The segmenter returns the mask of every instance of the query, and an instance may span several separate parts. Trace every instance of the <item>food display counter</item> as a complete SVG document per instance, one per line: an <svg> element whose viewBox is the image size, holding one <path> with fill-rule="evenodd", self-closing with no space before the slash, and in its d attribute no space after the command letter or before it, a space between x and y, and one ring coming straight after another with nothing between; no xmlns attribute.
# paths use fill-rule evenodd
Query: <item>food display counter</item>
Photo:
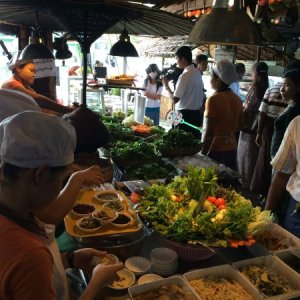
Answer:
<svg viewBox="0 0 300 300"><path fill-rule="evenodd" d="M234 186L233 181L238 182L239 175L234 171L213 161L209 158L199 153L199 142L192 137L175 129L166 132L161 128L136 124L130 116L121 121L117 120L122 114L117 114L112 118L104 119L111 134L110 144L105 149L115 168L113 186L126 200L128 212L134 212L138 216L135 223L138 227L115 231L115 227L97 228L91 235L78 231L77 220L72 220L69 230L76 248L93 247L114 254L126 264L127 259L137 255L154 262L150 252L155 248L164 247L172 249L178 257L178 263L166 274L164 269L157 270L155 264L147 273L157 273L166 277L177 274L191 288L189 280L196 280L197 284L202 281L203 273L213 276L212 281L219 281L213 277L222 273L226 280L236 280L253 296L248 299L287 299L300 296L300 288L297 283L300 279L300 275L283 262L283 258L290 257L291 253L300 258L300 240L276 224L272 223L272 217L269 211L263 211L236 191L228 188ZM129 293L142 289L114 289L106 286L97 299L114 300L130 299ZM278 267L283 265L285 276L291 285L285 291L283 285L284 280L278 275ZM98 192L106 187L96 187L90 192L92 204ZM160 168L166 163L174 168L164 173ZM280 279L275 290L273 282L278 277ZM136 276L136 285L141 274ZM260 277L253 281L252 276Z"/></svg>
<svg viewBox="0 0 300 300"><path fill-rule="evenodd" d="M208 258L190 261L178 257L178 268L171 274L180 276L185 280L196 278L199 274L214 275L218 274L225 278L229 277L235 279L239 282L246 282L242 287L251 285L248 290L252 290L251 295L260 295L251 299L263 299L262 294L238 272L243 267L253 263L262 264L275 270L281 270L296 289L296 291L287 294L294 299L300 295L298 288L297 280L300 280L300 275L287 266L288 260L292 256L300 261L300 240L276 224L271 223L267 229L266 233L260 237L254 245L248 246L240 246L236 248L207 247L211 254ZM78 230L74 239L76 248L93 247L115 254L119 259L125 263L126 259L133 256L141 256L151 261L151 251L156 248L167 246L164 239L144 225L142 229L132 234L124 234L120 231L116 234L109 236L105 236L102 232L94 237L78 237ZM131 299L127 289L116 290L109 287L105 287L96 299L101 300L124 300ZM121 195L126 195L130 200L129 193L129 188L144 188L140 181L138 185L136 182L120 182L114 185ZM90 195L93 194L97 195L100 191L84 191L80 194ZM135 204L129 200L128 205L133 209ZM284 297L275 297L274 299L291 299ZM135 285L140 277L136 275ZM147 273L155 273L151 268ZM296 268L292 264L291 268ZM232 269L232 273L228 271Z"/></svg>

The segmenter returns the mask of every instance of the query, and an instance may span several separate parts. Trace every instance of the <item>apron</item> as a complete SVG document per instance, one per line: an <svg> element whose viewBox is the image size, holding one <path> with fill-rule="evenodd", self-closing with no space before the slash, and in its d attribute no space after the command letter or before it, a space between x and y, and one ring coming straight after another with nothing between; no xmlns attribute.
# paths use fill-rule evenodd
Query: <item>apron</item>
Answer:
<svg viewBox="0 0 300 300"><path fill-rule="evenodd" d="M61 257L55 237L55 225L50 224L46 224L42 222L35 218L36 222L46 231L47 238L40 238L44 241L51 253L53 258L53 264L52 268L53 274L53 283L56 293L58 300L69 300L68 290L68 286L64 267L62 263Z"/></svg>
<svg viewBox="0 0 300 300"><path fill-rule="evenodd" d="M58 300L69 300L66 276L65 273L60 254L55 238L55 226L53 225L43 223L36 218L31 214L29 220L18 216L15 212L8 208L4 206L0 205L0 214L17 224L23 228L36 235L39 239L45 243L53 257L53 264L52 268L53 274L53 284L56 294Z"/></svg>

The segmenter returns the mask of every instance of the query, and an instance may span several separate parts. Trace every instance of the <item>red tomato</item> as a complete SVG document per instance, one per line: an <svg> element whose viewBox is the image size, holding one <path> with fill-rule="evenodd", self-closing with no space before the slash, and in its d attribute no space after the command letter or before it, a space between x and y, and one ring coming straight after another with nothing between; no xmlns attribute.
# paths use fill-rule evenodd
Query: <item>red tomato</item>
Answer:
<svg viewBox="0 0 300 300"><path fill-rule="evenodd" d="M226 205L219 205L218 208L219 210L226 209Z"/></svg>
<svg viewBox="0 0 300 300"><path fill-rule="evenodd" d="M132 193L131 196L131 201L134 203L138 203L139 201L138 197L139 199L139 195L136 193Z"/></svg>
<svg viewBox="0 0 300 300"><path fill-rule="evenodd" d="M225 200L222 198L218 198L215 203L215 204L218 208L220 205L225 205Z"/></svg>
<svg viewBox="0 0 300 300"><path fill-rule="evenodd" d="M209 196L207 199L210 203L215 204L216 200L217 200L216 197L212 196Z"/></svg>

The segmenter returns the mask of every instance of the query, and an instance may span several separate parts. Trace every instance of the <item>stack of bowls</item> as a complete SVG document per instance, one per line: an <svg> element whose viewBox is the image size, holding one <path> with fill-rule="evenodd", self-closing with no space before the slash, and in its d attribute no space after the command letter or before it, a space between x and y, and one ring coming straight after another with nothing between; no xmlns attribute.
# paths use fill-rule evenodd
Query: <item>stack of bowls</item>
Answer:
<svg viewBox="0 0 300 300"><path fill-rule="evenodd" d="M151 251L151 266L153 271L158 274L162 276L168 276L173 274L176 272L178 265L178 260L177 253L173 250L169 248L156 248Z"/></svg>

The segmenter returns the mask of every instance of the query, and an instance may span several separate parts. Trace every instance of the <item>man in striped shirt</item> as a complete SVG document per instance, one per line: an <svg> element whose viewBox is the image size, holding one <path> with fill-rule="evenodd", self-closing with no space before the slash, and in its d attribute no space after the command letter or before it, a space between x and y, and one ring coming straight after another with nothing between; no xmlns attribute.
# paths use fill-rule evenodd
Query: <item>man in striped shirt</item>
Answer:
<svg viewBox="0 0 300 300"><path fill-rule="evenodd" d="M271 163L275 171L274 177L273 177L266 203L265 209L275 211L277 206L282 198L285 189L290 193L290 200L284 217L283 226L289 231L299 237L300 237L300 213L298 208L300 200L300 141L300 116L296 116L290 123L285 133L283 140L279 149Z"/></svg>
<svg viewBox="0 0 300 300"><path fill-rule="evenodd" d="M274 122L279 115L285 110L288 105L288 101L282 98L280 91L281 85L282 87L282 82L278 82L266 91L264 98L260 106L259 111L260 111L258 123L258 127L256 139L256 144L260 147L256 163L253 174L253 178L257 180L253 180L251 185L250 190L264 197L267 195L269 187L271 180L272 172L272 168L270 164L271 158L271 146L272 138L274 130Z"/></svg>

